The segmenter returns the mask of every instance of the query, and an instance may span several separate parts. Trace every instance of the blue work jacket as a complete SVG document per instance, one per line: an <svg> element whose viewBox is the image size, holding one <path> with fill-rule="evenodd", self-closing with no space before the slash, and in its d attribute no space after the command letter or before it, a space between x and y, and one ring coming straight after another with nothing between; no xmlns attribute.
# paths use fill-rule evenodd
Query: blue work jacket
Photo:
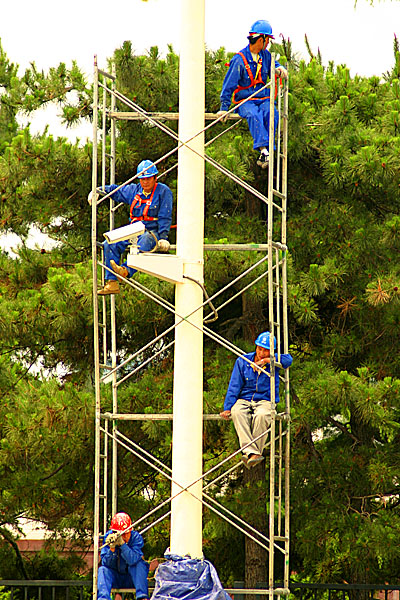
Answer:
<svg viewBox="0 0 400 600"><path fill-rule="evenodd" d="M101 550L101 562L103 566L113 569L119 573L123 574L128 572L128 567L136 564L142 559L143 555L142 549L144 544L141 534L135 531L131 531L131 536L128 542L116 547L114 552L111 551L108 545L103 547ZM105 534L104 539L114 531L110 530Z"/></svg>
<svg viewBox="0 0 400 600"><path fill-rule="evenodd" d="M239 398L250 401L271 400L270 389L270 377L265 373L254 370L252 366L240 356L236 361L233 369L228 388L224 403L224 410L230 410ZM281 354L280 361L284 369L290 367L293 361L291 354ZM279 368L275 367L275 402L279 403ZM254 362L256 352L243 355L248 359ZM270 364L265 364L264 369L270 373ZM277 354L275 354L275 360L277 360Z"/></svg>
<svg viewBox="0 0 400 600"><path fill-rule="evenodd" d="M229 110L233 93L238 86L246 87L250 85L251 81L244 64L243 58L238 54L233 56L230 62L229 68L225 76L220 97L221 101L221 110ZM271 53L267 50L262 50L259 54L262 60L261 75L264 84L260 83L247 89L238 91L234 100L241 100L248 97L261 88L267 83L271 70ZM254 78L256 77L257 64L253 59L249 45L241 51L247 60ZM260 97L269 96L269 87L260 92ZM275 61L275 68L280 66L279 62ZM259 102L262 100L256 100L257 95L254 100Z"/></svg>
<svg viewBox="0 0 400 600"><path fill-rule="evenodd" d="M170 189L167 185L157 182L155 191L147 210L147 216L155 220L142 220L147 230L152 231L157 234L158 239L168 239L168 235L172 220L172 193ZM140 183L125 185L111 196L116 202L122 202L129 205L131 209L132 203L134 206L130 211L131 217L131 222L136 218L142 217L146 208L146 202L140 204L134 199L138 196L144 201L149 201L152 196L145 196ZM113 184L105 186L105 191L108 193L119 186Z"/></svg>

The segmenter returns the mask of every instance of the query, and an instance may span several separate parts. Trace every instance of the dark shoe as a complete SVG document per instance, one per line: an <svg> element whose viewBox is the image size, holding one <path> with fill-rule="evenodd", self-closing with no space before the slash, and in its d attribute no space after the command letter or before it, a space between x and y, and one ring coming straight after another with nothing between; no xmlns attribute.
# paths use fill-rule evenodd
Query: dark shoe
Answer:
<svg viewBox="0 0 400 600"><path fill-rule="evenodd" d="M98 291L98 295L102 296L107 295L116 294L120 293L120 289L119 286L118 281L112 280L107 280L105 283L104 287Z"/></svg>
<svg viewBox="0 0 400 600"><path fill-rule="evenodd" d="M250 454L248 460L248 466L251 467L252 467L261 462L265 459L264 458L262 455L258 454Z"/></svg>
<svg viewBox="0 0 400 600"><path fill-rule="evenodd" d="M268 168L269 162L269 153L263 152L261 152L258 159L257 160L257 165L264 169Z"/></svg>
<svg viewBox="0 0 400 600"><path fill-rule="evenodd" d="M127 278L129 274L128 270L126 267L118 265L114 260L111 260L110 263L111 267L115 273L121 276L122 277Z"/></svg>

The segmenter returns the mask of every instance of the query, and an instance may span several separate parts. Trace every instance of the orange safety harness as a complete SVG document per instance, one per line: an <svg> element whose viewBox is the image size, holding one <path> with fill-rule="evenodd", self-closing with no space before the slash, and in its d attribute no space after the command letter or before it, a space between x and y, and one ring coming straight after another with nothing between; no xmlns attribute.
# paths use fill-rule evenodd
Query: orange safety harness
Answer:
<svg viewBox="0 0 400 600"><path fill-rule="evenodd" d="M236 100L235 96L237 92L254 87L258 84L265 84L261 77L262 59L260 55L257 64L256 77L254 77L249 64L245 56L242 52L237 53L242 57L244 64L246 70L251 82L249 86L242 86L238 85L233 94L232 100L233 104L237 104L242 103L244 99L240 100ZM262 100L269 99L271 96L258 97L258 96L253 99ZM275 99L277 95L277 86L275 85ZM275 74L275 83L277 80L277 76Z"/></svg>
<svg viewBox="0 0 400 600"><path fill-rule="evenodd" d="M149 208L152 202L155 191L158 184L156 183L154 187L150 197L148 200L142 199L140 195L136 194L130 208L130 218L131 222L142 221L155 221L159 218L148 216ZM142 215L138 217L133 217L133 209L138 206L140 207L143 203L146 203Z"/></svg>

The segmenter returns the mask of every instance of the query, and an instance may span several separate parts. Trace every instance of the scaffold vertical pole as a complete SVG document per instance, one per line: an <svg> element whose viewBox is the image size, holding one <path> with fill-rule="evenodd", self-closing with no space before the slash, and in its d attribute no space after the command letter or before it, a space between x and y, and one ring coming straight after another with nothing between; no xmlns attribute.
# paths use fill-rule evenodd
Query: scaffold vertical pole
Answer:
<svg viewBox="0 0 400 600"><path fill-rule="evenodd" d="M111 514L113 515L117 512L118 496L118 482L117 478L118 466L118 445L116 437L117 427L117 423L113 420L112 427L112 481L111 485L112 491ZM111 295L110 303L111 319L111 361L113 370L117 365L117 346L116 331L117 327L116 320L116 299L115 295ZM115 120L111 118L110 171L110 184L115 184ZM112 398L113 412L118 414L117 372L115 371L112 376ZM111 97L111 113L115 112L116 105L115 90L115 63L112 64L112 75L113 77L111 85L112 92ZM110 230L114 229L115 224L114 211L115 202L112 196L110 199Z"/></svg>
<svg viewBox="0 0 400 600"><path fill-rule="evenodd" d="M97 278L97 205L95 200L96 196L97 178L97 166L98 154L97 141L98 119L98 77L97 56L94 60L93 112L93 149L92 172L92 214L91 235L92 257L93 301L94 327L94 358L95 380L95 450L94 473L94 529L93 534L94 538L93 543L93 599L96 600L97 596L98 561L99 547L99 526L100 516L99 512L100 496L100 415L101 411L100 394L99 328L98 313Z"/></svg>
<svg viewBox="0 0 400 600"><path fill-rule="evenodd" d="M284 374L285 406L285 412L287 416L287 426L285 442L284 481L285 539L284 587L288 589L289 585L290 567L289 563L290 537L290 513L289 509L290 497L290 430L291 426L290 419L289 372L287 369ZM286 82L284 86L283 95L283 110L282 119L283 123L282 156L282 192L283 196L282 207L283 211L282 216L282 231L281 238L284 245L287 243L287 178L288 136L288 121L289 117L288 108L288 83ZM282 270L283 330L284 353L289 353L288 328L287 291L287 252L284 252Z"/></svg>
<svg viewBox="0 0 400 600"><path fill-rule="evenodd" d="M275 362L274 339L275 335L274 286L274 276L273 267L275 252L273 247L274 219L273 200L275 161L275 100L275 56L273 52L271 56L270 103L269 134L269 154L268 187L267 230L268 260L268 313L270 337L270 394L271 410L270 441L269 486L269 571L268 583L270 600L273 600L274 574L274 565L275 551L274 547L275 527L275 512L274 508L275 500L275 386ZM277 163L281 159L277 153ZM275 268L278 269L278 263Z"/></svg>
<svg viewBox="0 0 400 600"><path fill-rule="evenodd" d="M271 421L270 430L270 444L269 487L269 576L268 581L270 594L269 595L270 600L273 600L274 576L274 566L275 550L274 545L275 539L275 429L275 418L273 417ZM271 374L271 392L272 390L274 381Z"/></svg>
<svg viewBox="0 0 400 600"><path fill-rule="evenodd" d="M190 278L176 285L175 307L178 314L187 315L196 312L176 327L175 335L172 479L180 485L172 484L172 497L193 482L198 482L190 488L190 494L184 491L171 501L171 517L170 548L172 553L181 556L189 555L193 558L202 558L202 482L203 372L203 336L202 331L203 309L195 309L203 304L203 290L193 279L203 284L204 202L204 132L191 140L188 147L183 146L178 153L177 250L177 254L185 259L184 275ZM179 139L184 142L203 130L205 109L204 0L181 0L181 34L179 112ZM195 149L200 155L193 153L190 148Z"/></svg>

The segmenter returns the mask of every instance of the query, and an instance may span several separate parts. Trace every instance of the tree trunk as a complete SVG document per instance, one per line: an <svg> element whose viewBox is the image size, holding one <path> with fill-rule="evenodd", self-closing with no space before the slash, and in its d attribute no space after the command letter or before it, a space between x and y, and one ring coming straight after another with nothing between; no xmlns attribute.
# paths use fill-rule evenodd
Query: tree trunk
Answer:
<svg viewBox="0 0 400 600"><path fill-rule="evenodd" d="M262 487L258 488L259 492L258 500L253 513L248 515L247 521L256 529L265 535L268 535L268 516L266 512L266 498L267 488L265 476L265 460L251 469L244 469L244 484L249 486L254 489L260 480L262 481ZM268 580L268 553L258 544L247 536L245 538L245 588L255 588L258 582L264 582ZM253 596L249 596L248 599L253 600Z"/></svg>
<svg viewBox="0 0 400 600"><path fill-rule="evenodd" d="M260 301L250 297L246 292L242 297L242 313L245 324L243 327L243 339L253 342L259 333L268 329L267 324L263 315L263 307ZM263 202L250 193L246 193L245 201L246 213L249 217L255 217L265 222L266 216L266 208ZM265 180L255 173L256 177L255 188L260 190L265 194ZM266 239L262 240L252 240L264 243ZM268 236L265 231L265 238Z"/></svg>
<svg viewBox="0 0 400 600"><path fill-rule="evenodd" d="M247 520L253 527L265 535L268 535L268 517L266 510L267 487L265 474L265 460L251 469L244 469L244 484L249 486L254 492L260 479L262 484L258 489L259 494L256 505ZM255 588L257 583L268 581L268 552L246 535L245 540L245 588ZM243 327L243 336L246 341L253 342L261 331L268 329L268 325L263 314L262 302L244 293L242 297L243 318L245 323ZM246 193L246 214L251 217L256 217L261 220L266 220L266 208L263 202L252 194ZM257 169L254 186L266 195L266 180L264 174L260 174ZM254 596L248 596L246 600L253 600Z"/></svg>
<svg viewBox="0 0 400 600"><path fill-rule="evenodd" d="M263 201L255 197L251 192L246 192L245 201L246 210L246 214L251 217L256 217L261 220L265 220L266 216L266 211L265 206ZM261 185L261 193L266 194L265 190ZM260 189L260 186L256 184L255 187L256 189Z"/></svg>
<svg viewBox="0 0 400 600"><path fill-rule="evenodd" d="M253 298L249 298L249 295L245 292L242 296L242 310L244 325L243 323L242 334L245 340L253 343L259 333L268 329L268 325L263 315L262 304L261 302Z"/></svg>

